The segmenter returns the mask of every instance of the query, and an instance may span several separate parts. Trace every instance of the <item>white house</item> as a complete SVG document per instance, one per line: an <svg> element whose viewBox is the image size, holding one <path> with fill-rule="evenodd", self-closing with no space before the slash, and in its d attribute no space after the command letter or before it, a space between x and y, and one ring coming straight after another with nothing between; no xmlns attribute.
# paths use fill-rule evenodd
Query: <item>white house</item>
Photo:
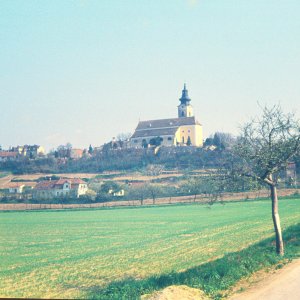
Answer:
<svg viewBox="0 0 300 300"><path fill-rule="evenodd" d="M37 199L48 199L60 197L68 197L66 196L74 197L78 197L82 195L85 195L88 190L87 183L82 180L77 178L71 179L63 179L46 181L42 181L37 184L33 192L33 198Z"/></svg>

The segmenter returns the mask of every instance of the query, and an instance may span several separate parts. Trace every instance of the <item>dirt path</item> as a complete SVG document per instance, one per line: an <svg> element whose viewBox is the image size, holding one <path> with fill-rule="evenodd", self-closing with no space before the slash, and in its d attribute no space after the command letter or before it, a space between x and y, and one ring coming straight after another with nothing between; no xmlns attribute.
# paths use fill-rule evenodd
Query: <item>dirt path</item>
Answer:
<svg viewBox="0 0 300 300"><path fill-rule="evenodd" d="M297 259L283 268L270 275L266 278L262 280L257 284L251 287L245 292L233 295L227 300L300 300L300 259Z"/></svg>

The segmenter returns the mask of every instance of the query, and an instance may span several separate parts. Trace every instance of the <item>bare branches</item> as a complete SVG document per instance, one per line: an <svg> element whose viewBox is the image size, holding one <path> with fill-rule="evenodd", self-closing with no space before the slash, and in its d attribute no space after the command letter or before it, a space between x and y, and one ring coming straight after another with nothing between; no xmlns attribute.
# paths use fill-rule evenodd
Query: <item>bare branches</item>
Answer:
<svg viewBox="0 0 300 300"><path fill-rule="evenodd" d="M300 152L300 123L293 114L284 114L279 105L269 108L264 106L262 117L258 118L251 122L246 124L242 129L241 136L234 149L238 162L236 170L241 176L249 177L265 183L270 187L272 203L272 216L276 238L276 250L278 254L283 255L284 249L281 231L278 209L277 184L277 176L278 172L285 168L291 158Z"/></svg>
<svg viewBox="0 0 300 300"><path fill-rule="evenodd" d="M283 169L291 158L300 150L300 123L292 113L285 114L279 105L276 105L270 108L264 106L262 115L260 118L256 118L245 124L242 128L241 135L234 150L234 151L241 159L243 171L242 169L240 173L244 176L249 176L260 180L268 184L274 184L274 179L270 180L270 175L271 175Z"/></svg>

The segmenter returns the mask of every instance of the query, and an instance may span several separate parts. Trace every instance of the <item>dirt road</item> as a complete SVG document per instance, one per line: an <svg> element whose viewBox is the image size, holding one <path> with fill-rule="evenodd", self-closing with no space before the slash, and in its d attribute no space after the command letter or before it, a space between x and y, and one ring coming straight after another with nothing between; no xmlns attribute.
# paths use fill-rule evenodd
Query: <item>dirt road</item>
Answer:
<svg viewBox="0 0 300 300"><path fill-rule="evenodd" d="M270 275L268 278L263 280L256 285L250 288L245 292L234 295L227 300L300 300L300 259L297 259L283 268Z"/></svg>

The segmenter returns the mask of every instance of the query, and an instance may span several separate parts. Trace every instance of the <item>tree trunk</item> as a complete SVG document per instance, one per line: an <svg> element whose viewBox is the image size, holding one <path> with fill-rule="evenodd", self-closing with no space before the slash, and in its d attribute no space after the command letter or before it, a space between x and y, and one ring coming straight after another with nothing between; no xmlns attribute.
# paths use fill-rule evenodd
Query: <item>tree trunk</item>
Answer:
<svg viewBox="0 0 300 300"><path fill-rule="evenodd" d="M274 227L276 238L276 253L282 256L284 255L284 247L283 243L281 227L280 223L280 219L278 209L278 204L277 189L275 185L271 185L270 187L271 191L272 207L272 216Z"/></svg>
<svg viewBox="0 0 300 300"><path fill-rule="evenodd" d="M155 205L155 196L154 192L151 192L152 199L153 201L153 205Z"/></svg>

